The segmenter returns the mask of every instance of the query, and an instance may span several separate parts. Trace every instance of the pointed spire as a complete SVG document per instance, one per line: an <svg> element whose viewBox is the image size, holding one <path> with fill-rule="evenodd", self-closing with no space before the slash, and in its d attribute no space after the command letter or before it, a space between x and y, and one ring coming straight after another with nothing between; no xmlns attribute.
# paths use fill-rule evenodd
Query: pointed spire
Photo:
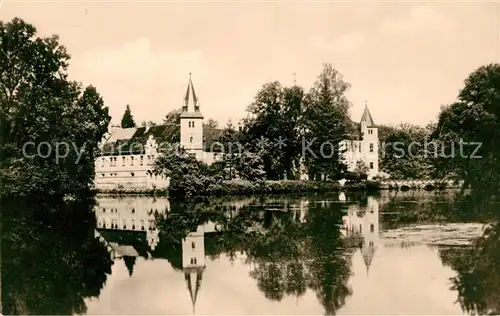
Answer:
<svg viewBox="0 0 500 316"><path fill-rule="evenodd" d="M375 248L373 244L367 245L366 246L366 242L365 242L362 247L361 251L364 263L367 271L367 275L368 275L371 264L372 263L375 252Z"/></svg>
<svg viewBox="0 0 500 316"><path fill-rule="evenodd" d="M365 108L361 119L361 123L366 123L366 124L368 127L373 126L375 126L375 124L369 110L367 105L367 101L365 99Z"/></svg>
<svg viewBox="0 0 500 316"><path fill-rule="evenodd" d="M194 110L194 112L199 112L199 107L198 100L194 87L191 76L191 71L189 74L189 80L186 92L184 99L184 103L182 108L183 112L187 112L191 110Z"/></svg>
<svg viewBox="0 0 500 316"><path fill-rule="evenodd" d="M195 314L195 307L198 294L199 290L201 286L202 276L203 270L198 270L195 275L191 270L191 273L186 272L185 274L185 278L190 295L192 303L193 314ZM194 282L195 283L195 287L193 289L193 284ZM193 282L194 277L197 279Z"/></svg>

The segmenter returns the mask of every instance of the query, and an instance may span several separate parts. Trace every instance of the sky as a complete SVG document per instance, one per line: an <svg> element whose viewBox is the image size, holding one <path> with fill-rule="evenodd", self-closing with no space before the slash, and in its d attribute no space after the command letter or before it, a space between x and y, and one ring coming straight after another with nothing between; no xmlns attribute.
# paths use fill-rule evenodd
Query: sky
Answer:
<svg viewBox="0 0 500 316"><path fill-rule="evenodd" d="M381 2L346 1L342 2L285 1L183 2L161 1L28 1L3 0L0 9L0 19L4 21L19 17L36 26L41 36L57 34L72 56L69 72L72 79L95 86L109 108L113 123L119 123L126 104L130 104L133 116L138 123L144 120L160 122L168 112L181 107L190 72L205 118L217 119L223 126L230 118L234 123L246 115L246 109L261 86L276 79L285 85L293 85L296 72L296 83L309 90L325 63L331 63L351 86L347 95L352 104L350 115L355 120L360 120L366 101L376 124L397 124L405 122L422 125L436 120L441 106L453 102L468 75L482 65L500 61L499 4L492 2Z"/></svg>

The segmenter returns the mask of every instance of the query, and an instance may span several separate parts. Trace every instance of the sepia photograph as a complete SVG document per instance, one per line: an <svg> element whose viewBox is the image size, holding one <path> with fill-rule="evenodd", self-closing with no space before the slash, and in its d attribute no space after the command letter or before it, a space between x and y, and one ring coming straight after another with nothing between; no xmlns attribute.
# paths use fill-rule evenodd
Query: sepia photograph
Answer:
<svg viewBox="0 0 500 316"><path fill-rule="evenodd" d="M500 315L500 1L440 1L196 0L0 0L0 315Z"/></svg>

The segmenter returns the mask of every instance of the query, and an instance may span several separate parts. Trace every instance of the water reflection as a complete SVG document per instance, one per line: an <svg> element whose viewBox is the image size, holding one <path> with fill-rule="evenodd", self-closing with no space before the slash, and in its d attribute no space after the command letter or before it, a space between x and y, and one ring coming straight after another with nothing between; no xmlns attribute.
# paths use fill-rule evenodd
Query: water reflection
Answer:
<svg viewBox="0 0 500 316"><path fill-rule="evenodd" d="M470 244L482 230L470 234L467 247L443 246L443 238L425 238L430 231L439 236L461 233L456 227L468 227L463 216L453 216L450 196L430 193L407 193L380 197L344 195L339 196L283 197L223 202L218 199L192 210L171 204L165 198L98 198L95 206L89 202L78 205L52 207L51 215L57 207L70 213L42 221L43 216L18 216L29 212L11 212L2 219L2 301L5 314L70 314L78 313L99 314L409 314L449 314L498 311L500 275L499 244L496 225L486 236ZM27 206L11 205L13 211ZM51 252L44 251L51 244Z"/></svg>
<svg viewBox="0 0 500 316"><path fill-rule="evenodd" d="M111 270L112 262L104 245L97 239L89 236L88 232L95 225L91 201L69 205L47 205L41 207L39 201L11 201L2 204L2 234L1 238L2 256L2 305L4 314L83 314L87 312L85 298L98 297Z"/></svg>

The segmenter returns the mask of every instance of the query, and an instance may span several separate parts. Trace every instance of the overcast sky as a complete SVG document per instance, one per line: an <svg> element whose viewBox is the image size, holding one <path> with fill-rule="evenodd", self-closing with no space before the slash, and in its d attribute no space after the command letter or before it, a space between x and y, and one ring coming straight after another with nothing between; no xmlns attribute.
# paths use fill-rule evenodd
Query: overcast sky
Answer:
<svg viewBox="0 0 500 316"><path fill-rule="evenodd" d="M352 86L348 95L352 103L351 116L359 121L366 99L376 124L408 122L424 125L437 117L441 105L453 102L467 75L481 65L500 61L498 22L498 4L491 2L452 2L447 3L427 2L329 2L226 3L222 2L86 2L62 1L58 2L38 1L25 2L3 0L0 17L4 21L18 16L35 25L42 35L58 34L72 56L70 71L72 78L97 87L110 111L114 122L119 122L126 104L130 104L136 121L149 120L159 121L168 111L180 107L191 71L204 116L218 120L223 124L230 118L235 121L244 116L246 107L260 87L268 81L277 80L286 85L293 85L293 72L297 73L297 83L309 89L325 62L331 63Z"/></svg>

